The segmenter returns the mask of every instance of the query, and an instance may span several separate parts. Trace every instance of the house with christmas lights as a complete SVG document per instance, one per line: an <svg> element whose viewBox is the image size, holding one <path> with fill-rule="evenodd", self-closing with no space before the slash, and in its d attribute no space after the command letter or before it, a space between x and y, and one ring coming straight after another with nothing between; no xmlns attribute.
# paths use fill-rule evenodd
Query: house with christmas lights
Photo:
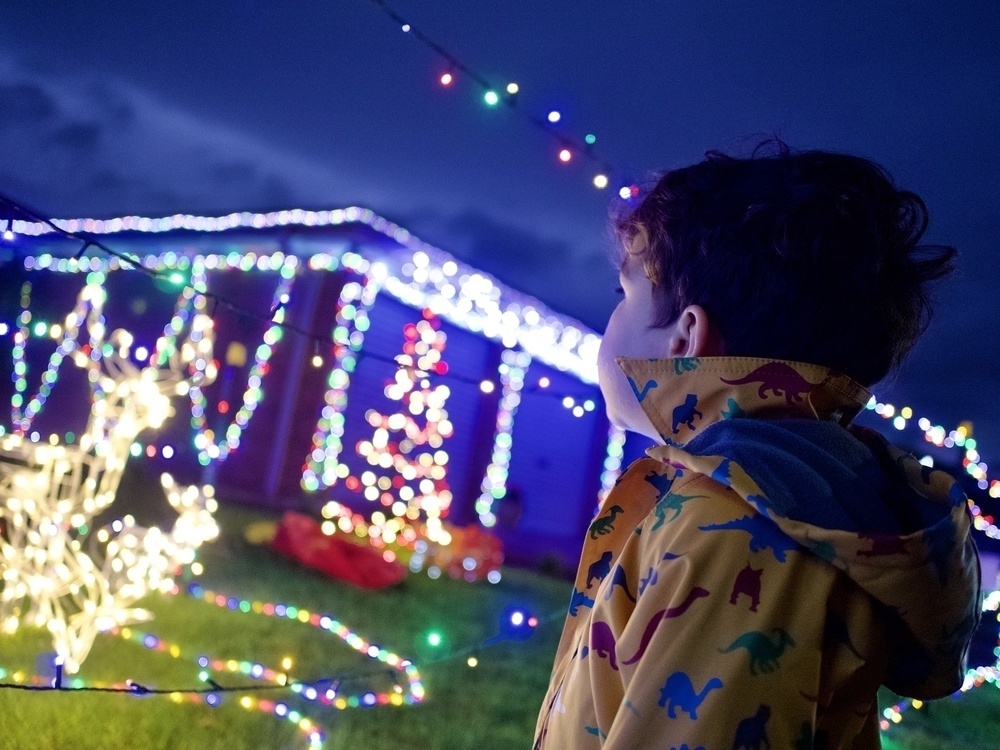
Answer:
<svg viewBox="0 0 1000 750"><path fill-rule="evenodd" d="M208 376L172 399L173 414L159 431L139 434L130 451L183 482L215 485L219 498L278 510L297 509L321 515L326 533L353 533L378 547L411 546L418 565L427 540L446 546L461 528L486 528L502 540L509 560L571 566L601 496L614 482L624 459L625 435L607 423L596 379L597 333L479 271L364 208L334 210L99 220L44 222L14 221L14 238L3 245L0 305L0 356L12 357L14 376L0 386L0 402L13 406L7 429L39 442L73 443L87 419L87 371L71 361L111 354L102 331L127 330L134 362L145 363L196 316L212 321L213 358L190 364ZM69 321L74 302L88 285L102 299L99 336ZM91 247L65 235L78 232L99 242Z"/></svg>
<svg viewBox="0 0 1000 750"><path fill-rule="evenodd" d="M124 354L107 332L123 329L132 361L153 366L152 357L167 357L179 333L200 319L215 342L212 357L187 356L192 383L172 398L172 415L158 431L138 434L130 453L182 482L216 487L220 498L276 510L304 510L321 519L325 534L353 534L388 552L404 548L413 569L436 547L443 550L468 531L486 530L501 539L509 561L573 567L580 541L601 499L626 463L647 447L642 438L626 436L607 422L596 381L597 333L412 236L407 230L363 208L346 209L198 216L9 222L0 249L0 355L12 361L12 377L0 383L0 403L11 403L10 420L0 419L0 429L36 442L73 445L92 416L90 390L105 399L87 363ZM991 507L1000 496L1000 481L989 478L967 424L949 432L924 418L873 399L862 419L891 420L896 431L919 427L909 443L964 473L980 503L971 507L987 548L1000 538ZM497 563L458 554L450 573L482 578Z"/></svg>

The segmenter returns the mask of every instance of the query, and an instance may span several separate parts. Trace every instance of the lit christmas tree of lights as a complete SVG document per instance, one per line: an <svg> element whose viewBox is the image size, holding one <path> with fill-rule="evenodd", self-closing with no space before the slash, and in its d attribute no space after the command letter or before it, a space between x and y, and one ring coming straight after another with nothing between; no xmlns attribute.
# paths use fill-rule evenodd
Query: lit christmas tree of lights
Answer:
<svg viewBox="0 0 1000 750"><path fill-rule="evenodd" d="M446 478L448 455L443 448L444 441L452 436L453 430L445 406L451 392L447 385L431 383L431 374L442 375L448 371L442 356L446 343L446 334L440 330L440 321L426 310L422 321L405 325L403 352L395 358L399 366L392 381L387 381L384 392L389 399L400 402L400 411L386 416L371 408L366 414L366 420L374 429L371 440L358 442L357 453L371 465L372 469L362 473L360 480L367 500L376 500L391 510L392 518L380 524L383 514L373 521L380 529L382 542L391 543L412 522L423 520L425 527L424 536L430 541L447 544L441 521L447 514L452 497Z"/></svg>
<svg viewBox="0 0 1000 750"><path fill-rule="evenodd" d="M450 534L441 521L447 516L452 496L446 477L448 458L443 442L454 434L445 406L451 392L447 385L432 383L432 377L446 375L448 368L442 357L447 338L437 317L426 309L421 321L404 325L402 353L395 357L399 367L392 380L386 381L384 394L401 405L399 411L388 415L370 408L364 417L373 430L371 439L357 442L356 451L372 467L357 476L348 476L344 484L349 490L361 492L367 500L380 503L386 510L374 511L367 526L361 517L335 502L328 503L324 510L326 518L339 517L340 530L369 536L372 545L379 548L388 545L416 548L417 552L411 559L411 568L419 569L422 564L421 549L427 551L427 543L444 546L450 544Z"/></svg>
<svg viewBox="0 0 1000 750"><path fill-rule="evenodd" d="M132 335L118 329L105 341L103 275L97 274L87 282L73 311L66 318L61 349L87 371L92 394L88 424L77 445L41 444L26 440L21 431L4 437L0 445L0 509L5 534L0 539L0 561L3 565L3 587L0 593L0 625L9 634L23 625L46 627L52 636L53 647L68 673L77 672L98 633L123 624L150 619L146 611L131 606L152 590L171 591L176 568L193 562L195 549L218 533L213 517L215 502L212 488L178 488L167 474L162 478L170 502L179 515L171 532L139 527L129 515L103 528L93 529L93 518L113 503L131 446L140 431L161 426L171 411L170 396L186 395L191 386L214 378L212 320L205 315L183 316L186 322L164 332L148 365L138 366L131 358ZM186 287L177 310L187 310L197 293ZM88 329L90 344L75 345L82 326Z"/></svg>

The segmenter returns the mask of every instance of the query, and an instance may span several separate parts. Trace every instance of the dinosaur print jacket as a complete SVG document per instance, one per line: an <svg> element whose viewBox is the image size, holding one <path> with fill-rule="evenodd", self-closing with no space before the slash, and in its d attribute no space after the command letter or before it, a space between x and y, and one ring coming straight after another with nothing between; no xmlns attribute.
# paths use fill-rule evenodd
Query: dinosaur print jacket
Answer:
<svg viewBox="0 0 1000 750"><path fill-rule="evenodd" d="M584 541L582 557L550 684L536 728L535 749L758 750L880 748L876 692L882 684L901 694L925 699L949 695L962 685L966 651L980 611L979 565L965 496L950 475L924 466L871 430L849 425L871 395L851 379L815 365L748 358L618 360L662 442L630 466L607 496Z"/></svg>

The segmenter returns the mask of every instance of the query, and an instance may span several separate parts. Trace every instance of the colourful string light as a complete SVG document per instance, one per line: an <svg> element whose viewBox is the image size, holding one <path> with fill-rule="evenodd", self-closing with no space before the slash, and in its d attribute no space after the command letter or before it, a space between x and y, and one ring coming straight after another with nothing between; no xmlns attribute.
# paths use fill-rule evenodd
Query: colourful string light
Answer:
<svg viewBox="0 0 1000 750"><path fill-rule="evenodd" d="M330 709L341 710L382 706L418 705L426 696L418 668L409 660L361 637L327 614L316 613L294 605L245 599L208 590L195 581L183 588L188 596L231 612L289 620L335 635L356 652L386 667L372 670L361 670L308 680L295 680L290 675L292 660L286 656L279 668L267 666L259 661L231 658L218 658L195 652L132 626L112 626L104 632L174 659L190 660L204 687L179 689L146 686L129 679L122 682L86 682L78 677L63 679L58 660L54 680L51 675L28 675L22 670L10 672L0 666L0 680L10 676L12 682L0 682L0 688L53 692L104 692L168 697L174 703L189 702L214 708L221 704L225 694L238 695L237 703L246 710L256 710L292 723L310 748L320 750L327 737L327 730L311 717L282 701L254 697L262 691L289 690L305 701ZM543 623L554 623L565 615L561 608L540 619L518 604L506 607L500 619L498 633L477 645L453 650L435 657L435 663L463 658L470 669L479 665L477 654L488 647L507 641L525 641ZM344 687L367 675L378 675L383 673L400 675L389 690L349 691ZM212 673L253 680L253 684L221 685L212 678ZM427 635L427 643L435 648L443 647L446 639L442 633L434 630ZM179 596L181 588L175 583L166 593Z"/></svg>
<svg viewBox="0 0 1000 750"><path fill-rule="evenodd" d="M498 369L502 385L500 402L497 415L491 459L481 485L481 493L476 503L476 509L480 522L484 527L489 528L496 524L496 515L493 511L494 503L506 495L507 485L513 442L512 436L514 419L520 402L526 372L531 362L530 355L507 348L501 355L501 363Z"/></svg>
<svg viewBox="0 0 1000 750"><path fill-rule="evenodd" d="M286 317L284 303L288 300L295 278L296 258L284 258L280 279L273 296L270 309L274 310L272 322L263 335L261 344L255 350L254 362L247 377L247 385L243 394L240 408L224 431L224 438L218 441L207 427L207 401L201 388L192 387L190 391L192 426L195 432L194 444L198 448L200 464L207 465L211 460L223 461L240 446L242 433L248 426L256 409L264 397L263 380L269 370L269 362L282 336L281 325Z"/></svg>
<svg viewBox="0 0 1000 750"><path fill-rule="evenodd" d="M405 229L365 208L350 207L342 209L315 211L296 209L265 213L238 213L213 217L180 214L158 218L131 216L108 219L51 220L55 228L39 221L15 221L16 232L32 237L47 235L58 231L110 235L122 232L161 233L174 231L221 232L239 228L261 230L276 227L319 227L358 222L393 240L412 253L410 261L398 265L388 256L371 264L384 278L386 291L406 304L419 309L427 308L455 325L511 347L518 346L539 361L571 373L587 384L597 384L596 354L600 338L572 320L548 310L540 301L505 288L487 274L461 263L447 253L416 238ZM58 258L45 253L24 258L25 268L72 272L121 269L131 264L121 258ZM214 268L210 261L221 258L245 271L255 267L256 257L253 253L232 253L228 256L205 256L206 268ZM135 260L153 271L168 263L194 262L186 257L168 253L161 257L155 256ZM241 264L239 258L255 259ZM332 257L321 253L313 258Z"/></svg>
<svg viewBox="0 0 1000 750"><path fill-rule="evenodd" d="M605 499L617 480L621 473L622 461L624 452L623 448L626 438L625 431L610 423L606 454L601 475L601 490L599 496L601 503Z"/></svg>
<svg viewBox="0 0 1000 750"><path fill-rule="evenodd" d="M344 414L347 404L347 394L351 377L357 365L357 358L369 326L368 313L376 300L381 284L373 276L364 276L363 282L345 282L338 299L334 330L330 333L335 349L335 359L328 378L328 389L324 397L324 403L313 438L313 447L308 455L302 472L301 485L308 492L332 486L339 480L347 477L350 469L338 460L343 448L342 440L345 424ZM366 273L369 269L368 262L351 252L340 259L329 256L315 257L310 260L310 269L334 270L341 261L345 268L356 273Z"/></svg>
<svg viewBox="0 0 1000 750"><path fill-rule="evenodd" d="M22 310L18 319L19 323L12 350L15 391L12 397L12 425L21 435L28 431L34 419L42 409L58 378L58 371L65 357L76 349L80 327L89 319L90 327L90 350L92 351L104 334L104 320L102 315L89 316L88 311L101 309L107 295L102 286L106 276L98 271L88 275L87 283L74 308L67 316L63 326L50 326L36 320L36 337L43 338L48 335L54 338L61 336L61 341L50 357L36 394L29 399L22 412L21 407L27 387L27 364L25 347L31 331L32 314L28 308L30 304L30 283L24 283L21 294Z"/></svg>
<svg viewBox="0 0 1000 750"><path fill-rule="evenodd" d="M501 100L496 88L482 75L478 73L462 62L440 44L390 8L385 0L372 0L393 22L404 28L441 58L448 67L448 72L439 78L441 85L449 86L453 83L455 71L460 71L477 85L483 93L483 101L491 108L497 106ZM548 111L544 117L530 114L525 108L515 106L515 96L521 91L517 83L511 82L506 87L507 97L506 102L519 114L526 117L531 123L559 142L562 147L559 158L563 162L569 162L574 152L581 152L594 161L601 161L603 173L618 171L595 154L592 147L596 142L596 137L591 133L586 134L583 144L577 142L555 129L555 125L562 120L562 112L552 109ZM605 187L595 182L595 186L599 188ZM634 197L629 193L625 197L629 198Z"/></svg>
<svg viewBox="0 0 1000 750"><path fill-rule="evenodd" d="M914 421L922 432L925 441L939 447L950 449L957 448L963 451L962 467L977 483L978 489L988 491L991 498L1000 498L1000 480L990 478L988 474L988 466L981 458L976 440L970 436L970 428L963 424L948 433L941 425L935 425L925 417L914 419L913 411L908 405L898 409L892 404L880 402L873 396L866 405L867 409L874 412L885 420L891 420L894 428L900 431L907 429ZM985 513L970 497L969 506L975 528L993 539L1000 539L1000 530L993 517Z"/></svg>
<svg viewBox="0 0 1000 750"><path fill-rule="evenodd" d="M211 672L228 674L269 683L260 688L287 689L306 701L337 710L383 706L417 705L425 699L425 692L418 669L412 661L367 640L349 629L330 615L317 613L293 605L249 600L217 593L192 582L184 589L188 596L229 611L294 621L334 635L359 654L399 673L402 683L395 681L391 690L352 692L342 689L349 674L339 679L295 680L289 674L290 663L279 668L269 667L258 661L214 658L204 654L196 654L181 646L134 627L112 627L105 632L175 659L188 659L199 672L200 680L211 687L194 690L170 690L145 688L129 680L123 683L94 682L87 685L81 678L74 678L63 685L40 675L28 676L19 670L12 675L15 685L25 683L69 691L101 690L115 692L165 695L176 704L185 701L216 707L221 703L221 694L250 692L255 686L220 686L210 676ZM314 720L286 703L245 694L236 700L245 710L257 710L292 723L303 736L310 748L321 748L327 737L327 730ZM175 583L171 593L178 595L181 590ZM0 669L0 678L7 676L7 670Z"/></svg>
<svg viewBox="0 0 1000 750"><path fill-rule="evenodd" d="M356 696L335 695L328 705L341 710L354 707L365 707L375 705L414 705L424 701L425 693L418 668L412 661L367 640L345 626L330 614L311 612L304 608L286 604L243 599L209 590L196 583L186 586L186 593L191 597L230 611L295 621L316 629L331 633L361 655L386 665L400 674L405 683L405 689L384 693L366 693ZM299 689L303 688L310 683L299 681ZM181 590L175 587L175 594Z"/></svg>

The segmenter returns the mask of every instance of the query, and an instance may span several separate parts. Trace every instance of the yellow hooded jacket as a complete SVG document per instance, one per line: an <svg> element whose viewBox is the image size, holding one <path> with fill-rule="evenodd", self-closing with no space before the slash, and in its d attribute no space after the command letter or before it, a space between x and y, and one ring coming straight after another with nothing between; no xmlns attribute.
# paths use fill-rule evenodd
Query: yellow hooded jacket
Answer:
<svg viewBox="0 0 1000 750"><path fill-rule="evenodd" d="M536 727L536 749L776 750L780 748L879 748L877 690L882 683L901 694L921 698L943 697L962 686L966 650L980 613L979 565L965 496L949 474L928 468L872 431L849 424L871 396L860 384L821 366L765 359L721 357L662 360L618 360L647 416L665 441L624 471L589 528L550 684Z"/></svg>

